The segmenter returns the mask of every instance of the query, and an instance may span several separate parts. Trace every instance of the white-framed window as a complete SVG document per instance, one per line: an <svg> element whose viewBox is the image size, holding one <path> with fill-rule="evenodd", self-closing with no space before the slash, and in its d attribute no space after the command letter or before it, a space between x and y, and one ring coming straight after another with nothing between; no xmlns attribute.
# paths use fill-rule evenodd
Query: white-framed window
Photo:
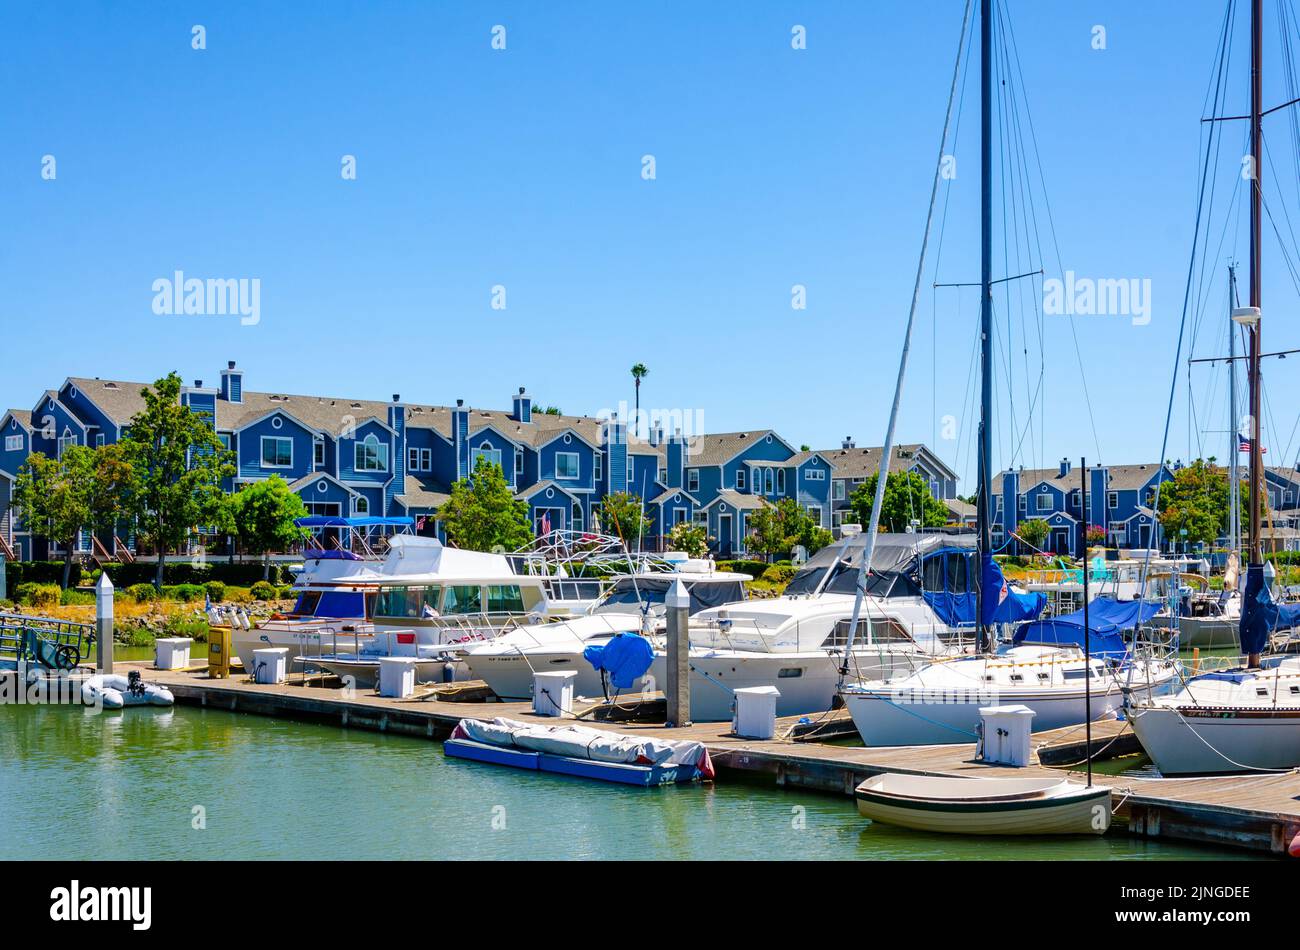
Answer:
<svg viewBox="0 0 1300 950"><path fill-rule="evenodd" d="M20 451L23 447L23 435L11 435L5 437L5 451Z"/></svg>
<svg viewBox="0 0 1300 950"><path fill-rule="evenodd" d="M524 471L524 453L522 448L516 448L514 454L514 471L516 475L522 475Z"/></svg>
<svg viewBox="0 0 1300 950"><path fill-rule="evenodd" d="M832 500L837 501L842 501L846 498L845 484L843 480L834 480L832 484Z"/></svg>
<svg viewBox="0 0 1300 950"><path fill-rule="evenodd" d="M291 468L293 463L293 442L291 438L274 436L262 436L260 441L262 466L268 468Z"/></svg>
<svg viewBox="0 0 1300 950"><path fill-rule="evenodd" d="M470 462L470 468L471 472L476 469L480 458L498 466L502 466L501 455L501 451L493 447L490 442L484 441L477 449L473 450ZM504 468L502 470L504 474Z"/></svg>
<svg viewBox="0 0 1300 950"><path fill-rule="evenodd" d="M767 467L764 471L764 484L763 493L769 495L773 493L774 479L773 470Z"/></svg>
<svg viewBox="0 0 1300 950"><path fill-rule="evenodd" d="M1069 505L1073 508L1079 508L1081 504L1081 493L1080 489L1073 489L1069 495Z"/></svg>
<svg viewBox="0 0 1300 950"><path fill-rule="evenodd" d="M700 480L700 475L699 470L695 468L687 469L686 475L687 487L687 492L695 492L699 490Z"/></svg>
<svg viewBox="0 0 1300 950"><path fill-rule="evenodd" d="M363 495L359 495L354 498L353 505L353 510L356 515L364 516L369 514L369 499Z"/></svg>
<svg viewBox="0 0 1300 950"><path fill-rule="evenodd" d="M1054 499L1052 493L1044 492L1036 495L1036 510L1040 513L1052 511L1054 506Z"/></svg>
<svg viewBox="0 0 1300 950"><path fill-rule="evenodd" d="M657 473L658 482L665 484L667 483L667 474L668 470L666 466L659 466Z"/></svg>
<svg viewBox="0 0 1300 950"><path fill-rule="evenodd" d="M632 491L635 482L634 475L634 463L633 458L630 454L627 459L627 463L626 478L628 491Z"/></svg>
<svg viewBox="0 0 1300 950"><path fill-rule="evenodd" d="M70 429L65 427L63 434L58 440L57 445L57 457L61 458L66 447L77 444L75 435L73 435Z"/></svg>
<svg viewBox="0 0 1300 950"><path fill-rule="evenodd" d="M697 510L694 514L692 519L695 523L703 525L707 527L708 523L708 512L701 510Z"/></svg>
<svg viewBox="0 0 1300 950"><path fill-rule="evenodd" d="M1112 541L1121 540L1126 536L1126 524L1121 521L1113 521L1109 523L1109 532Z"/></svg>
<svg viewBox="0 0 1300 950"><path fill-rule="evenodd" d="M776 482L777 492L784 495L785 489L785 469L778 469L776 473Z"/></svg>
<svg viewBox="0 0 1300 950"><path fill-rule="evenodd" d="M106 442L105 433L97 433L95 437L95 448L103 448Z"/></svg>
<svg viewBox="0 0 1300 950"><path fill-rule="evenodd" d="M737 490L743 490L746 486L746 482L747 474L745 468L739 468L736 473L736 486Z"/></svg>
<svg viewBox="0 0 1300 950"><path fill-rule="evenodd" d="M1017 506L1020 513L1025 513L1027 509L1027 496L1022 494L1017 497Z"/></svg>
<svg viewBox="0 0 1300 950"><path fill-rule="evenodd" d="M821 469L809 469L806 474L807 481L824 481L827 473Z"/></svg>
<svg viewBox="0 0 1300 950"><path fill-rule="evenodd" d="M217 437L224 451L229 451L231 447L231 435L228 433L219 433Z"/></svg>
<svg viewBox="0 0 1300 950"><path fill-rule="evenodd" d="M580 503L575 502L572 507L571 516L570 529L577 531L582 531L584 523L584 515L582 507Z"/></svg>
<svg viewBox="0 0 1300 950"><path fill-rule="evenodd" d="M409 446L408 449L408 471L431 471L431 449Z"/></svg>
<svg viewBox="0 0 1300 950"><path fill-rule="evenodd" d="M594 455L594 480L598 483L603 479L603 453L597 451Z"/></svg>
<svg viewBox="0 0 1300 950"><path fill-rule="evenodd" d="M376 472L387 471L389 467L388 456L388 445L380 441L375 434L371 433L362 440L354 445L354 470L361 472Z"/></svg>
<svg viewBox="0 0 1300 950"><path fill-rule="evenodd" d="M580 459L577 452L557 452L555 456L555 470L557 479L577 479L580 474Z"/></svg>
<svg viewBox="0 0 1300 950"><path fill-rule="evenodd" d="M843 522L843 517L844 513L843 510L834 510L832 513L832 527L836 529L840 528Z"/></svg>
<svg viewBox="0 0 1300 950"><path fill-rule="evenodd" d="M314 437L313 442L313 461L315 466L320 467L325 466L325 446L324 439L320 437Z"/></svg>
<svg viewBox="0 0 1300 950"><path fill-rule="evenodd" d="M1109 491L1107 494L1107 507L1112 510L1119 508L1118 499L1118 491Z"/></svg>
<svg viewBox="0 0 1300 950"><path fill-rule="evenodd" d="M808 512L818 527L823 527L823 520L822 507L819 505L809 505L807 508Z"/></svg>

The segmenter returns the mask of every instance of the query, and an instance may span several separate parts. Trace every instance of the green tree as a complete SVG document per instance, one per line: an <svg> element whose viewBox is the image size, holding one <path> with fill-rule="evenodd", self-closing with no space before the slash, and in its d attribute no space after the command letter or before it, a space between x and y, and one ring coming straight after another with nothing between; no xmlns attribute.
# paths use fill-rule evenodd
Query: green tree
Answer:
<svg viewBox="0 0 1300 950"><path fill-rule="evenodd" d="M764 501L763 506L751 514L746 544L749 551L767 556L788 556L796 545L802 545L809 555L832 542L833 537L829 531L819 525L806 510L791 498L783 498L774 505Z"/></svg>
<svg viewBox="0 0 1300 950"><path fill-rule="evenodd" d="M136 471L129 458L126 447L119 442L95 448L88 502L90 513L90 527L98 535L115 535L119 524L130 509L131 499L137 489Z"/></svg>
<svg viewBox="0 0 1300 950"><path fill-rule="evenodd" d="M639 550L641 539L651 529L651 519L644 514L642 499L639 495L628 492L615 492L605 496L601 503L600 519L603 530L607 533L611 532L622 540L630 551Z"/></svg>
<svg viewBox="0 0 1300 950"><path fill-rule="evenodd" d="M639 414L639 396L642 379L646 377L649 371L645 364L638 362L632 366L630 371L635 383L635 412L633 424L639 426L640 415Z"/></svg>
<svg viewBox="0 0 1300 950"><path fill-rule="evenodd" d="M538 410L541 414L555 416L562 415L562 410L558 407L549 405Z"/></svg>
<svg viewBox="0 0 1300 950"><path fill-rule="evenodd" d="M232 529L246 552L262 555L264 563L264 579L270 579L270 553L275 550L284 551L305 538L308 531L295 525L295 520L306 516L307 512L302 500L279 475L273 475L268 479L253 483L232 494L223 508L223 520L228 519L228 523L220 526L228 530Z"/></svg>
<svg viewBox="0 0 1300 950"><path fill-rule="evenodd" d="M460 479L452 485L450 498L437 514L450 540L463 549L490 551L496 549L515 550L527 544L533 537L528 522L528 503L515 498L500 466L480 455L471 479Z"/></svg>
<svg viewBox="0 0 1300 950"><path fill-rule="evenodd" d="M668 537L668 545L671 550L682 552L693 558L702 558L708 555L708 540L706 527L703 523L688 521L682 521L673 526Z"/></svg>
<svg viewBox="0 0 1300 950"><path fill-rule="evenodd" d="M71 566L81 532L91 524L90 489L94 467L94 451L84 446L72 445L65 448L58 459L52 459L39 452L32 454L19 469L14 487L13 504L21 509L31 530L62 547L64 554L61 586L66 590L70 579Z"/></svg>
<svg viewBox="0 0 1300 950"><path fill-rule="evenodd" d="M941 527L948 521L948 513L944 505L933 497L927 482L919 473L909 472L890 472L887 476L879 524L883 529L892 532L903 532L913 519L919 520L922 527ZM849 495L849 506L856 520L866 528L869 524L878 477L876 472Z"/></svg>
<svg viewBox="0 0 1300 950"><path fill-rule="evenodd" d="M1229 519L1229 478L1225 470L1202 459L1198 459L1174 472L1172 479L1161 484L1159 521L1167 539L1180 540L1190 544L1213 542L1227 531ZM1242 505L1244 511L1249 511L1248 492L1243 484Z"/></svg>
<svg viewBox="0 0 1300 950"><path fill-rule="evenodd" d="M1036 518L1023 521L1016 527L1015 532L1027 545L1036 550L1041 550L1048 536L1050 528L1046 520Z"/></svg>
<svg viewBox="0 0 1300 950"><path fill-rule="evenodd" d="M139 536L156 550L157 558L155 587L161 591L167 550L181 547L194 527L216 521L222 504L221 480L234 474L231 454L222 447L210 422L179 402L181 379L174 371L141 392L146 406L132 418L123 439L123 449L135 472L135 489L129 502Z"/></svg>

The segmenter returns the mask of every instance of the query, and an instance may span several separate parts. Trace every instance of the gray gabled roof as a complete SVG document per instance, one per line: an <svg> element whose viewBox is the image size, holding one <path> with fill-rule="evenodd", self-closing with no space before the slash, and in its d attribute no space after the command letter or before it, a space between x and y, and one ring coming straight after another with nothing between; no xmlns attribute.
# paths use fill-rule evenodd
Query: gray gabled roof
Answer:
<svg viewBox="0 0 1300 950"><path fill-rule="evenodd" d="M763 507L766 503L762 497L739 492L729 489L724 489L711 501L703 507L706 509L723 502L738 510L754 510Z"/></svg>
<svg viewBox="0 0 1300 950"><path fill-rule="evenodd" d="M439 509L450 497L450 493L441 485L431 479L423 479L409 474L405 476L403 491L394 497L409 510L415 508Z"/></svg>
<svg viewBox="0 0 1300 950"><path fill-rule="evenodd" d="M820 457L832 467L832 477L836 479L864 479L879 473L882 446L824 449L804 452L787 461L787 465L799 464L814 456ZM895 445L890 459L889 473L906 472L917 464L924 450L927 463L941 468L944 473L955 479L956 475L922 443Z"/></svg>
<svg viewBox="0 0 1300 950"><path fill-rule="evenodd" d="M786 444L772 429L760 429L742 432L707 434L690 437L688 441L684 464L688 467L705 467L722 465L730 461L744 451L770 435L776 440ZM788 464L788 462L769 462L772 466Z"/></svg>

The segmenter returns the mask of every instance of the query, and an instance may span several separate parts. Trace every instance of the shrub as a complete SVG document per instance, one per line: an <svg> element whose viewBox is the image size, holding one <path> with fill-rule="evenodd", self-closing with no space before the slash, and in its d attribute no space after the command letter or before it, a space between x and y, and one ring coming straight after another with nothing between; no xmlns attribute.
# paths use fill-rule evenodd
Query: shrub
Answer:
<svg viewBox="0 0 1300 950"><path fill-rule="evenodd" d="M242 587L231 587L227 589L226 598L226 602L238 605L243 605L251 603L254 600L248 588Z"/></svg>
<svg viewBox="0 0 1300 950"><path fill-rule="evenodd" d="M768 569L769 565L763 561L737 559L737 560L718 562L717 566L720 571L724 571L748 574L754 577L760 577Z"/></svg>
<svg viewBox="0 0 1300 950"><path fill-rule="evenodd" d="M171 615L164 621L163 632L167 637L189 637L197 641L204 642L208 639L209 625L205 619L194 617L184 617L176 615Z"/></svg>
<svg viewBox="0 0 1300 950"><path fill-rule="evenodd" d="M222 581L213 580L207 582L204 587L207 596L211 602L216 603L222 602L226 596L226 586Z"/></svg>
<svg viewBox="0 0 1300 950"><path fill-rule="evenodd" d="M129 586L126 590L127 596L138 603L145 603L154 602L160 599L160 594L152 584L148 583L139 583Z"/></svg>
<svg viewBox="0 0 1300 950"><path fill-rule="evenodd" d="M164 593L167 597L184 602L192 602L200 600L204 595L205 591L203 586L196 584L182 584L164 588Z"/></svg>
<svg viewBox="0 0 1300 950"><path fill-rule="evenodd" d="M38 607L50 607L60 605L63 593L58 584L48 583L27 582L18 585L15 589L15 595L19 603L27 606Z"/></svg>
<svg viewBox="0 0 1300 950"><path fill-rule="evenodd" d="M96 602L96 596L92 593L69 589L62 592L60 603L64 606L93 606Z"/></svg>
<svg viewBox="0 0 1300 950"><path fill-rule="evenodd" d="M250 593L253 599L263 601L275 599L276 595L276 588L270 583L266 581L258 581L251 586Z"/></svg>
<svg viewBox="0 0 1300 950"><path fill-rule="evenodd" d="M774 584L788 584L793 578L797 572L797 569L789 565L773 565L765 570L761 575L761 579L766 582Z"/></svg>
<svg viewBox="0 0 1300 950"><path fill-rule="evenodd" d="M291 585L283 585L277 588L277 599L291 599L295 596Z"/></svg>

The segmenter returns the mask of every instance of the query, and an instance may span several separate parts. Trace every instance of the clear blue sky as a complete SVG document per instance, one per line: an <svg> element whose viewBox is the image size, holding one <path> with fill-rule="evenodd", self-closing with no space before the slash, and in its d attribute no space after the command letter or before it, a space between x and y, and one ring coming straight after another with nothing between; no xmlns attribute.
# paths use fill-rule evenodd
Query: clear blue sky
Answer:
<svg viewBox="0 0 1300 950"><path fill-rule="evenodd" d="M592 413L631 398L630 364L649 364L642 405L702 412L709 431L773 427L796 445L878 444L883 435L962 9L957 1L864 3L109 3L7 4L0 12L0 79L7 93L0 156L0 313L3 323L0 401L23 408L71 374L151 380L171 369L214 385L227 358L246 368L249 388L507 407L517 386L569 412ZM1064 265L1082 276L1151 278L1152 320L1141 328L1122 317L1076 318L1104 462L1148 461L1157 455L1192 229L1201 109L1224 7L1218 0L1080 3L1009 1ZM932 442L972 486L968 396L975 298L925 294L899 438ZM1065 318L1047 317L1047 384L1024 465L1099 452L1078 404L1079 373ZM261 323L242 327L234 317L154 315L152 282L179 269L189 276L261 279ZM941 279L978 278L974 86L966 98ZM1268 325L1273 346L1296 343L1289 306ZM1169 457L1187 456L1186 398L1181 396ZM1275 264L1265 300L1295 299ZM1245 104L1244 46L1239 43L1233 102ZM1000 465L1014 442L1005 412L999 420ZM967 420L954 439L942 439L942 416ZM792 284L807 286L807 310L790 308ZM206 51L191 50L191 25L206 26ZM807 50L791 50L792 25L807 27ZM356 155L357 181L339 176L343 155ZM657 180L641 179L641 156L656 156ZM493 25L507 27L507 50L490 48ZM507 287L507 310L490 308L495 284ZM56 157L57 179L41 180L44 155ZM1107 49L1091 49L1095 24L1106 26ZM1284 443L1295 418L1276 420ZM1199 352L1221 346L1205 332Z"/></svg>

